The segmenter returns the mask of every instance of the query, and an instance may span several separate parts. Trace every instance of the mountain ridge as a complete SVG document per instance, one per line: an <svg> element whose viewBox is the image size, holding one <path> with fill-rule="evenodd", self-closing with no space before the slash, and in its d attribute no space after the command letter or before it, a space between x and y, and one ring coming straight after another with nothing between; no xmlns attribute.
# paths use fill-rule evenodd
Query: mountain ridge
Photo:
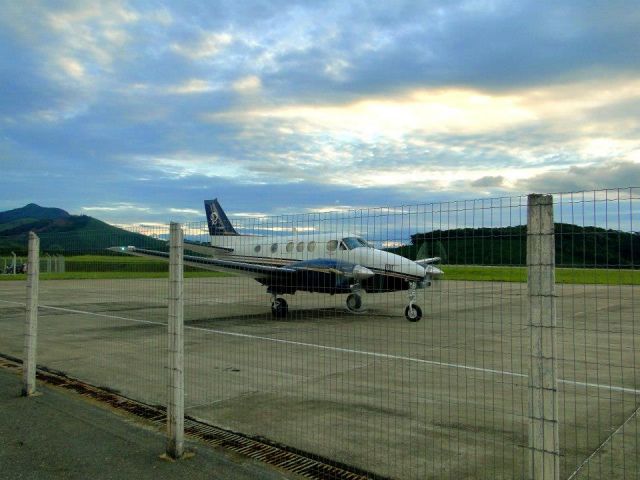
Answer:
<svg viewBox="0 0 640 480"><path fill-rule="evenodd" d="M60 208L42 207L34 203L30 203L22 207L2 212L0 212L0 224L23 219L46 220L64 218L72 216L68 212Z"/></svg>
<svg viewBox="0 0 640 480"><path fill-rule="evenodd" d="M165 248L166 242L144 235L128 231L108 224L98 219L85 215L72 215L64 210L57 208L42 207L33 203L5 212L0 212L0 254L7 254L13 252L21 254L26 253L29 232L32 231L40 237L41 252L60 253L71 255L83 253L97 253L104 254L106 249L113 246L134 245L142 247L161 249Z"/></svg>

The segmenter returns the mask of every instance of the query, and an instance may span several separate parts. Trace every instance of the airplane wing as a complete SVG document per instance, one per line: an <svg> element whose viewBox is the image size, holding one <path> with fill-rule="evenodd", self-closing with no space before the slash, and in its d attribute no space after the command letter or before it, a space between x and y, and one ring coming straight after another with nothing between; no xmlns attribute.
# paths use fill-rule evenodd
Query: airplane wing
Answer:
<svg viewBox="0 0 640 480"><path fill-rule="evenodd" d="M261 278L274 274L278 275L295 274L297 270L285 267L280 267L227 260L223 260L215 258L187 255L183 255L183 259L184 265L193 266L207 270L218 271L222 271L247 275L256 278ZM116 252L135 256L169 260L169 253L167 252L145 249L130 246L128 247L111 247L107 249Z"/></svg>
<svg viewBox="0 0 640 480"><path fill-rule="evenodd" d="M209 256L215 256L227 254L232 252L235 250L232 248L218 247L191 242L186 240L184 242L184 249L189 250L196 253Z"/></svg>
<svg viewBox="0 0 640 480"><path fill-rule="evenodd" d="M183 255L183 264L207 270L235 273L249 276L266 285L278 285L290 288L297 285L318 284L324 286L335 285L337 277L347 281L362 281L374 276L374 272L363 266L334 260L322 259L295 262L286 266L277 266L265 264L256 264L232 260L188 255ZM169 253L165 251L150 250L131 246L126 247L111 247L107 250L124 254L165 260L169 261Z"/></svg>

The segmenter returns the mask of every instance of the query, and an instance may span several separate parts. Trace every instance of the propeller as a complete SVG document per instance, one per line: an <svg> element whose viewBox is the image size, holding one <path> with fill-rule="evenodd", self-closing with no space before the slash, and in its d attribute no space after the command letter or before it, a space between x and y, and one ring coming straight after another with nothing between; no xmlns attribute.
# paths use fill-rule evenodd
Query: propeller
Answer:
<svg viewBox="0 0 640 480"><path fill-rule="evenodd" d="M416 255L417 260L414 261L425 269L425 280L436 279L444 275L444 272L433 264L438 263L442 261L441 257L433 257L425 258L427 254L427 242L423 242L420 247Z"/></svg>
<svg viewBox="0 0 640 480"><path fill-rule="evenodd" d="M361 265L355 265L351 273L352 278L358 282L365 280L374 276L374 272L368 268Z"/></svg>

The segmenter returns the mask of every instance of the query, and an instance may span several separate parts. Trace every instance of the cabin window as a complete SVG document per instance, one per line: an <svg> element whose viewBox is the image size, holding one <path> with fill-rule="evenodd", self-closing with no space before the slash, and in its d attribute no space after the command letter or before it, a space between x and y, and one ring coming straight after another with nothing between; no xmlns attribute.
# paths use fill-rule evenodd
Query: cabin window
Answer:
<svg viewBox="0 0 640 480"><path fill-rule="evenodd" d="M286 248L286 252L292 252L294 248L294 242L291 241L287 243Z"/></svg>
<svg viewBox="0 0 640 480"><path fill-rule="evenodd" d="M261 251L261 247L260 245L256 245L254 248L254 250L257 254L258 253Z"/></svg>
<svg viewBox="0 0 640 480"><path fill-rule="evenodd" d="M296 247L297 252L303 252L304 250L304 242L301 241L300 243L299 241Z"/></svg>
<svg viewBox="0 0 640 480"><path fill-rule="evenodd" d="M336 240L331 240L327 242L326 247L329 252L332 252L336 250L338 246L338 241Z"/></svg>
<svg viewBox="0 0 640 480"><path fill-rule="evenodd" d="M271 246L271 251L272 253L276 253L278 250L278 243L273 243Z"/></svg>
<svg viewBox="0 0 640 480"><path fill-rule="evenodd" d="M359 237L346 237L342 239L341 248L350 250L361 247L369 247L370 245L363 239Z"/></svg>
<svg viewBox="0 0 640 480"><path fill-rule="evenodd" d="M307 250L310 252L312 252L314 251L316 246L316 242L314 241L310 241L307 246Z"/></svg>

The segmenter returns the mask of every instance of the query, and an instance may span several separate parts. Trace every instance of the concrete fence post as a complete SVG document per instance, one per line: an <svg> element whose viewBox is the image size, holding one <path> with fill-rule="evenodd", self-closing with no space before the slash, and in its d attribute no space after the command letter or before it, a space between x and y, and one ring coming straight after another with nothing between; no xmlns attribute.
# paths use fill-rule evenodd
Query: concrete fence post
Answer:
<svg viewBox="0 0 640 480"><path fill-rule="evenodd" d="M23 361L23 379L22 396L29 396L35 394L36 390L36 360L37 338L38 306L39 280L39 269L40 265L39 254L40 239L34 232L29 232L28 250L26 304L26 316L24 340Z"/></svg>
<svg viewBox="0 0 640 480"><path fill-rule="evenodd" d="M531 480L559 480L559 437L557 373L556 322L555 287L555 254L553 208L553 195L530 194L528 198L527 254L529 312L530 342L530 365L528 390L529 420L529 475Z"/></svg>
<svg viewBox="0 0 640 480"><path fill-rule="evenodd" d="M170 230L169 291L168 300L168 390L167 417L167 433L168 437L166 454L170 457L176 459L181 458L184 453L184 334L183 311L184 307L183 288L183 233L180 223L170 223Z"/></svg>
<svg viewBox="0 0 640 480"><path fill-rule="evenodd" d="M12 272L15 276L16 272L16 265L17 257L15 253L13 252L11 252L12 256Z"/></svg>

